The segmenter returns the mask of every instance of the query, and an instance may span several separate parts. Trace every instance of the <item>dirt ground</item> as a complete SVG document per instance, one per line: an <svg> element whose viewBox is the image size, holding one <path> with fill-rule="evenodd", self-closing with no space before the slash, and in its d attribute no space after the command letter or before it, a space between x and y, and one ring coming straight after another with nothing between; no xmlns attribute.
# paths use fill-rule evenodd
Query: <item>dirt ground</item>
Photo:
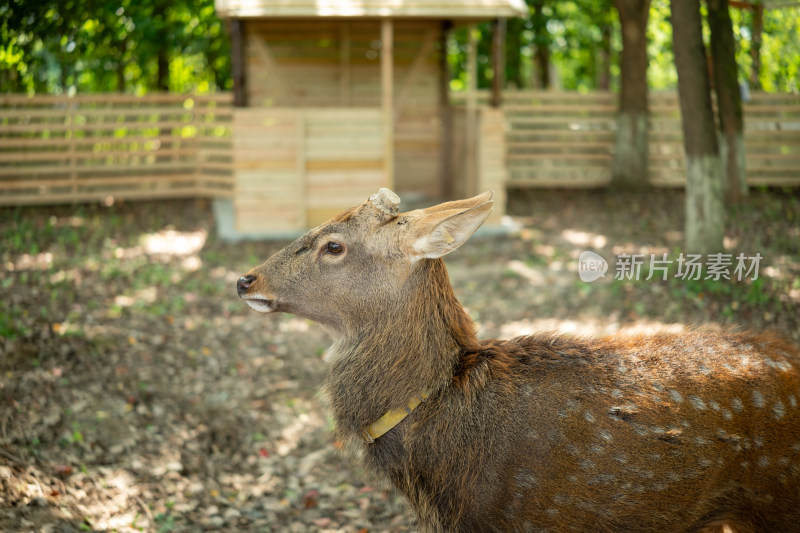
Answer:
<svg viewBox="0 0 800 533"><path fill-rule="evenodd" d="M331 423L316 395L327 369L320 356L330 341L319 326L291 316L264 317L251 311L236 298L234 280L286 244L279 242L224 244L215 237L210 203L192 200L72 206L0 209L0 532L143 531L147 532L258 531L378 532L416 530L402 499L340 452L330 436ZM508 337L540 330L557 330L573 336L706 324L758 330L773 329L800 344L800 191L761 190L730 214L725 244L727 254L762 255L757 279L681 280L673 263L666 279L646 279L648 260L640 278L615 280L615 258L625 254L677 258L682 241L683 197L679 190L627 195L586 191L511 191L510 210L519 227L509 235L478 236L447 259L454 288L486 337ZM577 277L577 258L583 250L593 250L610 262L606 277L588 284Z"/></svg>

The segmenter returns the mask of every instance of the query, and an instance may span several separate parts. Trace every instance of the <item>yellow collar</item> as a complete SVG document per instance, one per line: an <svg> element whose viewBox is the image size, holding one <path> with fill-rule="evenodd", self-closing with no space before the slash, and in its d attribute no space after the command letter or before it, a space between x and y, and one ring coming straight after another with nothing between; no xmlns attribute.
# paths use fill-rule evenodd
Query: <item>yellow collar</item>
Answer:
<svg viewBox="0 0 800 533"><path fill-rule="evenodd" d="M367 427L362 433L362 438L364 442L369 444L392 429L408 416L418 405L430 396L432 390L428 389L418 396L409 401L406 407L389 411Z"/></svg>

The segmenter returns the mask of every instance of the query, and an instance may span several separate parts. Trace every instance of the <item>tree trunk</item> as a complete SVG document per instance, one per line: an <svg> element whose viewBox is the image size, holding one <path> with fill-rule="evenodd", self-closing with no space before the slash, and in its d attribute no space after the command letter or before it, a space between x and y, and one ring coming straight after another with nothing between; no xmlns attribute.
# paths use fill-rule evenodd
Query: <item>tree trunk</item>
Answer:
<svg viewBox="0 0 800 533"><path fill-rule="evenodd" d="M168 48L169 32L167 20L166 6L166 2L156 2L154 5L153 17L157 26L157 33L156 37L158 49L157 53L156 70L156 88L160 91L168 92L169 88L169 65Z"/></svg>
<svg viewBox="0 0 800 533"><path fill-rule="evenodd" d="M127 48L127 40L123 38L117 42L117 50L119 59L116 64L116 90L121 93L125 92L126 86L125 70L126 64L124 59Z"/></svg>
<svg viewBox="0 0 800 533"><path fill-rule="evenodd" d="M524 29L524 20L517 18L507 20L506 52L505 56L506 70L510 86L515 89L523 89L526 85L523 77L521 60L522 56L520 52L522 47L521 34Z"/></svg>
<svg viewBox="0 0 800 533"><path fill-rule="evenodd" d="M760 76L761 64L761 56L760 54L762 42L763 24L763 17L764 7L762 3L757 3L752 7L753 13L751 35L751 44L750 53L752 61L749 81L751 89L756 91L761 90Z"/></svg>
<svg viewBox="0 0 800 533"><path fill-rule="evenodd" d="M601 43L598 54L597 85L597 90L606 91L610 90L611 70L611 40L612 26L610 22L606 22L601 25Z"/></svg>
<svg viewBox="0 0 800 533"><path fill-rule="evenodd" d="M621 75L621 84L615 148L612 166L612 186L622 188L637 188L646 186L648 179L647 163L648 157L647 55L646 29L649 11L650 0L615 0L614 4L619 14L622 34Z"/></svg>
<svg viewBox="0 0 800 533"><path fill-rule="evenodd" d="M712 110L709 79L702 36L699 0L670 0L673 31L673 46L678 79L678 84L686 158L686 217L685 221L686 251L706 253L721 251L724 231L724 191L722 171Z"/></svg>
<svg viewBox="0 0 800 533"><path fill-rule="evenodd" d="M499 108L502 102L502 92L505 82L505 51L506 31L507 27L505 19L495 19L492 24L492 35L491 58L493 74L491 89L491 98L490 103L492 107Z"/></svg>
<svg viewBox="0 0 800 533"><path fill-rule="evenodd" d="M167 92L169 89L169 62L166 50L162 48L158 51L157 60L157 73L156 88L161 91Z"/></svg>
<svg viewBox="0 0 800 533"><path fill-rule="evenodd" d="M534 87L538 89L546 89L550 88L550 49L549 51L550 37L547 28L547 19L543 12L544 0L534 0L533 5L533 13L531 18L534 36L533 41Z"/></svg>
<svg viewBox="0 0 800 533"><path fill-rule="evenodd" d="M720 149L726 188L726 198L729 205L738 203L748 193L746 177L742 105L738 81L738 72L735 57L735 43L732 24L727 0L707 0L708 22L711 36L710 44L720 129Z"/></svg>

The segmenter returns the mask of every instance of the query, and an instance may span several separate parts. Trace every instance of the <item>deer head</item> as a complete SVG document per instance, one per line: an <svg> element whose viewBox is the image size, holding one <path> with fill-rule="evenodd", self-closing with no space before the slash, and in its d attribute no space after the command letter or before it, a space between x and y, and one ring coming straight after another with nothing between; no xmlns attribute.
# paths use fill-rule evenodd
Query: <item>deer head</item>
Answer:
<svg viewBox="0 0 800 533"><path fill-rule="evenodd" d="M393 307L403 300L404 285L421 261L437 259L461 246L488 217L492 209L492 192L487 192L470 199L445 203L425 209L402 213L398 211L399 197L385 187L360 205L344 212L302 236L261 265L246 273L237 283L238 294L252 308L262 313L287 312L311 319L324 325L336 336L356 333L367 317L382 309Z"/></svg>

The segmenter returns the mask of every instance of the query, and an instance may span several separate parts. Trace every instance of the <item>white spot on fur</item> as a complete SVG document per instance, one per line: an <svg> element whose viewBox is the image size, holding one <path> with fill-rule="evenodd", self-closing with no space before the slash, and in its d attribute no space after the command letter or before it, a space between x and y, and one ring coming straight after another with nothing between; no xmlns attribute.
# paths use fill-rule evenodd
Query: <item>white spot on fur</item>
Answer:
<svg viewBox="0 0 800 533"><path fill-rule="evenodd" d="M588 410L584 412L584 417L586 421L590 423L594 423L595 422L595 418L593 414L589 411Z"/></svg>
<svg viewBox="0 0 800 533"><path fill-rule="evenodd" d="M721 407L719 403L713 400L709 400L708 404L712 409L716 411L720 411Z"/></svg>
<svg viewBox="0 0 800 533"><path fill-rule="evenodd" d="M758 460L758 466L764 468L768 466L769 466L770 462L769 458L765 456L761 456Z"/></svg>
<svg viewBox="0 0 800 533"><path fill-rule="evenodd" d="M727 420L731 420L733 417L732 413L730 410L723 408L721 412L722 412L723 417Z"/></svg>
<svg viewBox="0 0 800 533"><path fill-rule="evenodd" d="M598 475L589 480L589 484L608 484L616 482L616 476L609 474L598 474Z"/></svg>
<svg viewBox="0 0 800 533"><path fill-rule="evenodd" d="M735 396L732 400L732 406L735 411L740 412L743 410L743 403L741 399Z"/></svg>
<svg viewBox="0 0 800 533"><path fill-rule="evenodd" d="M602 429L599 433L601 439L605 440L607 442L611 442L613 439L611 432L605 429Z"/></svg>
<svg viewBox="0 0 800 533"><path fill-rule="evenodd" d="M576 456L580 455L580 451L578 447L576 445L572 444L568 444L566 447L567 452L571 454L572 455Z"/></svg>
<svg viewBox="0 0 800 533"><path fill-rule="evenodd" d="M796 397L792 394L790 394L788 398L789 403L792 408L796 408L797 406L797 401Z"/></svg>
<svg viewBox="0 0 800 533"><path fill-rule="evenodd" d="M772 368L785 372L792 370L792 366L789 362L785 360L777 361L771 359L767 359L766 364Z"/></svg>
<svg viewBox="0 0 800 533"><path fill-rule="evenodd" d="M531 471L527 469L521 469L515 476L515 482L518 487L530 489L532 488L539 483Z"/></svg>
<svg viewBox="0 0 800 533"><path fill-rule="evenodd" d="M679 391L675 390L676 389L671 389L669 392L670 397L674 402L678 403L682 402L683 398Z"/></svg>
<svg viewBox="0 0 800 533"><path fill-rule="evenodd" d="M753 390L752 395L752 402L755 408L762 408L765 406L765 402L763 394L758 390Z"/></svg>
<svg viewBox="0 0 800 533"><path fill-rule="evenodd" d="M557 505L562 506L569 505L571 501L571 500L570 496L561 493L557 493L553 498L553 502Z"/></svg>
<svg viewBox="0 0 800 533"><path fill-rule="evenodd" d="M704 401L699 397L695 396L690 396L690 401L694 408L698 410L704 410L706 409L706 405Z"/></svg>
<svg viewBox="0 0 800 533"><path fill-rule="evenodd" d="M785 413L785 408L782 402L778 401L773 406L773 414L776 419L779 419L783 417Z"/></svg>

